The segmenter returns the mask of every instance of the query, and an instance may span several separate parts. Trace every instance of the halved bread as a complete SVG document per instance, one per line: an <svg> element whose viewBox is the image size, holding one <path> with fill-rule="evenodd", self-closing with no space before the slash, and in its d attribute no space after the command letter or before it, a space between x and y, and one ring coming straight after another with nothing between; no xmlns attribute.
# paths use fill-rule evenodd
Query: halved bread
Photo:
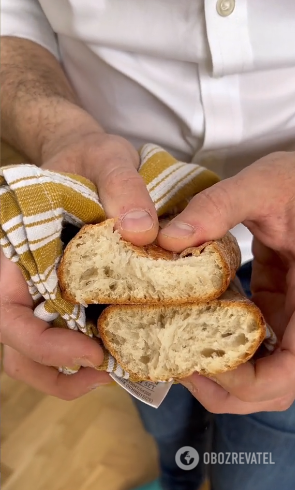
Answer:
<svg viewBox="0 0 295 490"><path fill-rule="evenodd" d="M259 309L250 301L236 292L228 290L221 298L208 303L190 304L185 304L174 306L143 306L139 305L111 306L105 309L98 320L98 328L103 342L105 346L123 368L138 380L166 381L172 378L183 378L196 371L208 376L234 369L251 358L265 337L266 331L265 322Z"/></svg>
<svg viewBox="0 0 295 490"><path fill-rule="evenodd" d="M128 304L133 303L152 304L158 302L168 304L186 303L198 301L205 301L217 298L226 290L240 264L240 250L234 237L229 233L219 240L205 243L201 246L188 249L181 254L174 254L155 245L151 245L144 247L138 247L122 239L118 231L114 231L115 221L110 219L96 225L85 225L66 248L58 272L60 285L64 298L76 303L87 304L95 303L102 304Z"/></svg>

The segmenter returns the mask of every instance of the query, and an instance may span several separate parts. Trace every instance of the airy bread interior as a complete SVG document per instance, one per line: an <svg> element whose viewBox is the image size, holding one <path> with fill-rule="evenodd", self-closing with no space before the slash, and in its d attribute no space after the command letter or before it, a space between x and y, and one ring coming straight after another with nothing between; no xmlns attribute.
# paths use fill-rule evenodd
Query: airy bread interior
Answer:
<svg viewBox="0 0 295 490"><path fill-rule="evenodd" d="M140 379L159 380L166 380L172 378L180 378L195 371L205 374L210 375L232 369L252 356L265 336L265 325L258 309L249 302L243 300L237 301L227 300L230 294L226 293L221 300L214 301L210 303L161 307L163 306L145 307L132 305L124 307L114 306L106 309L98 323L104 343L121 365L128 371L137 375Z"/></svg>
<svg viewBox="0 0 295 490"><path fill-rule="evenodd" d="M149 256L136 247L122 240L118 232L113 230L114 224L112 220L108 220L101 225L87 227L87 231L83 235L83 230L66 251L62 262L60 278L62 288L68 298L82 304L99 303L111 304L118 303L122 304L130 302L152 303L161 302L185 302L210 299L219 296L227 286L231 275L225 270L221 259L212 246L207 246L199 256L173 257L171 252L168 260L164 253L162 259L160 252L156 258Z"/></svg>

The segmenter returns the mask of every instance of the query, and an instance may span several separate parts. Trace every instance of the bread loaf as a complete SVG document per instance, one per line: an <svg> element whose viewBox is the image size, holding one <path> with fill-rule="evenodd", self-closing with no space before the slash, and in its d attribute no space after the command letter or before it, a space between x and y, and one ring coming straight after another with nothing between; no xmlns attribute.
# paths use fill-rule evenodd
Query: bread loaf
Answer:
<svg viewBox="0 0 295 490"><path fill-rule="evenodd" d="M234 369L240 364L251 358L265 337L266 331L265 322L259 309L250 301L236 292L228 290L220 299L205 303L193 304L170 305L166 306L158 305L143 306L139 305L111 306L105 309L98 321L98 328L102 339L105 346L123 368L139 380L164 381L186 377L196 371L208 376Z"/></svg>
<svg viewBox="0 0 295 490"><path fill-rule="evenodd" d="M220 296L227 288L240 264L240 250L234 237L229 232L222 239L206 243L201 246L188 249L180 254L174 254L155 245L139 247L123 240L118 231L114 230L115 220L109 219L100 224L84 226L72 241L67 246L58 271L60 286L64 298L72 302L86 305L91 303L106 304L155 304L176 304L211 300Z"/></svg>

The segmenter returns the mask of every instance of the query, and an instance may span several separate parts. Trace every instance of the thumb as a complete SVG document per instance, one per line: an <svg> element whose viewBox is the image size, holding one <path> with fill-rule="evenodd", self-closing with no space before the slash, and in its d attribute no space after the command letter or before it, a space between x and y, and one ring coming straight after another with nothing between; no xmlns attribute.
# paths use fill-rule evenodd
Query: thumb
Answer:
<svg viewBox="0 0 295 490"><path fill-rule="evenodd" d="M189 247L198 245L210 240L221 238L230 229L249 218L252 214L253 207L252 190L249 193L249 185L247 186L247 179L243 179L236 176L218 183L196 195L190 202L183 212L176 217L164 228L160 232L158 238L159 245L166 249L176 252L180 252Z"/></svg>
<svg viewBox="0 0 295 490"><path fill-rule="evenodd" d="M99 154L95 166L92 166L93 172L91 180L96 183L99 195L105 211L108 218L118 218L118 222L117 226L123 238L139 246L148 244L154 241L158 233L158 218L155 208L144 181L137 171L139 164L139 157L138 153L129 142L117 136L108 135L104 143L100 148Z"/></svg>
<svg viewBox="0 0 295 490"><path fill-rule="evenodd" d="M295 152L277 152L266 156L249 166L236 175L217 184L205 190L194 197L185 210L166 227L162 229L159 235L159 244L166 249L177 252L181 251L188 247L198 245L206 241L220 238L229 230L240 223L244 223L257 238L268 247L278 250L289 250L289 256L294 257L294 241L292 233L295 213L294 208L294 193L295 183L294 170Z"/></svg>
<svg viewBox="0 0 295 490"><path fill-rule="evenodd" d="M156 210L143 179L137 171L140 162L138 153L128 141L119 136L96 132L88 138L79 136L76 147L70 139L65 148L60 151L44 163L42 167L50 170L77 173L87 178L97 186L99 197L105 211L107 218L117 218L117 226L123 238L139 246L146 245L154 241L158 233L158 219Z"/></svg>

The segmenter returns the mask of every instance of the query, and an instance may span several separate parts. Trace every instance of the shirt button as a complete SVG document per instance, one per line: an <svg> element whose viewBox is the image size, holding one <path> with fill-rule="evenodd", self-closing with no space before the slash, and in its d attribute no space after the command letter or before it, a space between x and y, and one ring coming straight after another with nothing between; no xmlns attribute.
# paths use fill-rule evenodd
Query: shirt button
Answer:
<svg viewBox="0 0 295 490"><path fill-rule="evenodd" d="M235 0L218 0L216 6L217 11L219 15L224 17L228 16L234 11L235 5Z"/></svg>

